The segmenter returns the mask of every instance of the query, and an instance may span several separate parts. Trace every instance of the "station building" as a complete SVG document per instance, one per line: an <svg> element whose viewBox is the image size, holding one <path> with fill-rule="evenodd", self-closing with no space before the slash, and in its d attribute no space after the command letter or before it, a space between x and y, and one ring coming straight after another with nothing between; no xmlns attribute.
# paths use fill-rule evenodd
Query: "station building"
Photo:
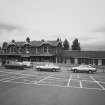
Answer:
<svg viewBox="0 0 105 105"><path fill-rule="evenodd" d="M73 64L80 64L84 63L86 64L101 65L105 65L105 51L81 51L65 50L63 48L62 42L61 40L45 41L44 40L38 41L30 41L29 37L28 39L27 37L26 41L20 42L16 42L13 40L5 45L0 53L0 58L2 61L11 60L25 61L40 62L51 62L56 63Z"/></svg>

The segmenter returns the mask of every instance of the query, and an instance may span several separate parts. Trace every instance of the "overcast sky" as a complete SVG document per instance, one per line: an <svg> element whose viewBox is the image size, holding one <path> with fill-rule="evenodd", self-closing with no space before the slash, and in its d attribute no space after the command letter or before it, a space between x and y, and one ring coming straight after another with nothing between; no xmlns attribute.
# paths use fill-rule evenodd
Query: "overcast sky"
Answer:
<svg viewBox="0 0 105 105"><path fill-rule="evenodd" d="M23 41L25 40L27 36L29 36L31 40L40 40L43 38L46 40L54 40L58 38L56 37L61 37L62 41L63 40L67 37L70 42L70 46L71 45L74 38L78 38L83 50L105 50L105 0L0 0L0 44L4 41L12 41L10 40L14 39L17 41Z"/></svg>

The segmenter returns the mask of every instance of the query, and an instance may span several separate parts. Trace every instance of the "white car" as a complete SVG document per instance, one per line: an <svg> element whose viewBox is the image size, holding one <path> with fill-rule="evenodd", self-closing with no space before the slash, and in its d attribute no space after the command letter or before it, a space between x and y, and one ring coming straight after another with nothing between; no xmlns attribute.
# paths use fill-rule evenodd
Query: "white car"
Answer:
<svg viewBox="0 0 105 105"><path fill-rule="evenodd" d="M81 72L84 71L90 73L96 72L97 71L96 68L93 67L89 65L83 65L85 64L81 65L77 67L72 67L71 70L72 71L76 72L81 71Z"/></svg>
<svg viewBox="0 0 105 105"><path fill-rule="evenodd" d="M29 68L33 66L32 62L28 61L24 61L22 62L24 66L24 67L28 67Z"/></svg>
<svg viewBox="0 0 105 105"><path fill-rule="evenodd" d="M45 66L36 66L36 69L40 71L40 70L51 71L56 71L60 70L60 67L53 64L48 63L48 64L43 65Z"/></svg>

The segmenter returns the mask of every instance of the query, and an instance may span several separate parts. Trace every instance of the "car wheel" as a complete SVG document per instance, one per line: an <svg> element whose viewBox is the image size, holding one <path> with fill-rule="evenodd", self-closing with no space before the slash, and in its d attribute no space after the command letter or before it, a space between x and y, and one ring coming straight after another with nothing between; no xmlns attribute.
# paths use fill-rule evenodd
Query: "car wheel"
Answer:
<svg viewBox="0 0 105 105"><path fill-rule="evenodd" d="M38 68L38 71L40 71L40 68Z"/></svg>
<svg viewBox="0 0 105 105"><path fill-rule="evenodd" d="M88 73L92 73L92 70L89 70Z"/></svg>
<svg viewBox="0 0 105 105"><path fill-rule="evenodd" d="M52 71L55 72L57 70L53 68Z"/></svg>
<svg viewBox="0 0 105 105"><path fill-rule="evenodd" d="M77 69L75 69L74 71L76 74L77 70Z"/></svg>

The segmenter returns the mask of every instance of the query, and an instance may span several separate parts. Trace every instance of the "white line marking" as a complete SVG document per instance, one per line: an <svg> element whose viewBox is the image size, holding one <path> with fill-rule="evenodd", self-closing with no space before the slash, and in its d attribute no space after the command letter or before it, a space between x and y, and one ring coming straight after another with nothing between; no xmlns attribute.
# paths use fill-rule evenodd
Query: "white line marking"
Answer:
<svg viewBox="0 0 105 105"><path fill-rule="evenodd" d="M17 83L28 84L37 85L41 85L45 86L45 85L49 86L53 86L62 87L68 87L66 86L59 85L51 84L46 84L48 83L44 84L40 84L42 83L36 84L32 82L28 83L24 82L17 82L13 81L12 83ZM3 82L4 82L4 81L3 80Z"/></svg>
<svg viewBox="0 0 105 105"><path fill-rule="evenodd" d="M69 79L60 78L52 77L48 77L56 80L58 79L60 81L64 80L68 80Z"/></svg>
<svg viewBox="0 0 105 105"><path fill-rule="evenodd" d="M95 81L91 80L93 81L88 80L80 80L82 81L93 82ZM79 80L77 79L70 79L73 80Z"/></svg>
<svg viewBox="0 0 105 105"><path fill-rule="evenodd" d="M8 79L10 78L2 78L4 79L0 79L0 81L3 81Z"/></svg>
<svg viewBox="0 0 105 105"><path fill-rule="evenodd" d="M10 74L2 74L4 75L0 75L1 76L5 76Z"/></svg>
<svg viewBox="0 0 105 105"><path fill-rule="evenodd" d="M54 75L50 75L48 76L47 76L44 78L34 83L37 84L51 77L52 76Z"/></svg>
<svg viewBox="0 0 105 105"><path fill-rule="evenodd" d="M13 72L4 72L7 73L9 74L7 75L12 74L18 75L31 76L38 76L38 74L32 75L34 74L25 74Z"/></svg>
<svg viewBox="0 0 105 105"><path fill-rule="evenodd" d="M22 77L19 77L15 78L17 77L10 78L6 78L9 79L4 82L9 82L13 80L19 79L20 78L24 78L23 75Z"/></svg>
<svg viewBox="0 0 105 105"><path fill-rule="evenodd" d="M10 76L10 77L4 77L4 78L0 79L0 81L8 80L8 79L11 79L17 77L17 76L14 75L12 76L8 74L8 75L6 75L6 76ZM5 75L4 75L5 76ZM2 77L2 76L1 77Z"/></svg>
<svg viewBox="0 0 105 105"><path fill-rule="evenodd" d="M7 72L8 73L7 75L9 75L9 74L17 74L18 75L19 74L19 77L16 78L15 76L14 77L10 77L10 78L3 78L3 79L1 79L1 82L11 82L12 83L13 82L13 83L34 84L34 85L47 85L47 86L67 87L67 85L66 86L62 86L62 85L54 85L54 84L48 84L46 83L46 84L42 84L40 82L49 78L53 78L51 76L59 75L60 74L50 75L38 81L38 82L36 82L36 84L35 84L35 81L33 82L33 81L30 81L30 83L25 83L25 82L16 82L16 81L12 81L12 80L18 79L18 78L26 78L26 76L28 77L28 76L38 76L38 74L35 75L30 75L30 74L22 74L22 73ZM93 81L88 81L88 80L81 80L81 81L87 81L87 82L96 82L102 89L99 88L87 88L87 87L82 87L82 89L95 89L95 90L105 90L105 88L99 82L105 83L105 82L102 82L102 81L97 81L93 77L90 76ZM68 85L68 87L71 87L71 88L80 88L82 85L80 87L70 86ZM7 79L10 79L6 81L2 81ZM73 81L71 74L70 76ZM69 78L69 82L70 82L70 78ZM75 79L75 80L78 80L78 79ZM39 83L39 84L37 84L37 83ZM22 76L20 77L20 76ZM4 72L4 71L3 72ZM43 76L42 76L43 77ZM78 76L77 76L78 77ZM68 83L69 84L69 83Z"/></svg>
<svg viewBox="0 0 105 105"><path fill-rule="evenodd" d="M80 88L84 88L82 86L82 81L80 79Z"/></svg>
<svg viewBox="0 0 105 105"><path fill-rule="evenodd" d="M105 82L101 81L97 81L100 83L101 83L105 84Z"/></svg>
<svg viewBox="0 0 105 105"><path fill-rule="evenodd" d="M74 88L83 89L91 90L92 89L97 90L101 90L103 89L97 88L90 88L84 87L82 88L74 86L69 86L70 88Z"/></svg>
<svg viewBox="0 0 105 105"><path fill-rule="evenodd" d="M97 81L91 76L89 77L95 82L104 90L105 90L105 88Z"/></svg>
<svg viewBox="0 0 105 105"><path fill-rule="evenodd" d="M62 87L68 87L66 86L59 85L51 84L35 84L37 85L41 85L45 86L43 85L51 86Z"/></svg>
<svg viewBox="0 0 105 105"><path fill-rule="evenodd" d="M34 76L36 75L30 74L23 74L23 72L20 73L11 71L12 72L4 71L0 71L0 72L9 73L7 74L12 74L23 75ZM25 70L25 72L26 72L26 71Z"/></svg>
<svg viewBox="0 0 105 105"><path fill-rule="evenodd" d="M41 84L36 84L32 81L28 83L24 82L20 82L12 81L0 81L3 82L14 83L27 84L36 85L49 86L61 87L72 88L76 88L81 89L80 87L70 86L69 87L60 85L50 84L46 84L48 83L44 84L40 83ZM98 90L105 91L103 89L97 88L90 88L85 87L81 88L83 89L92 90L90 89L94 90Z"/></svg>
<svg viewBox="0 0 105 105"><path fill-rule="evenodd" d="M91 82L96 82L92 80L93 81L87 80L80 80L82 81Z"/></svg>
<svg viewBox="0 0 105 105"><path fill-rule="evenodd" d="M9 77L1 79L0 80L1 81L5 81L3 80L9 81L14 80L20 78L28 78L29 76L33 76L31 75L14 75ZM12 74L8 74L8 76L10 75ZM0 74L0 76L1 76L1 75ZM38 77L38 76L37 75L37 77Z"/></svg>
<svg viewBox="0 0 105 105"><path fill-rule="evenodd" d="M67 86L68 88L69 86L70 82L72 78L72 74L71 73L68 81Z"/></svg>
<svg viewBox="0 0 105 105"><path fill-rule="evenodd" d="M51 86L55 87L59 87L70 88L74 88L81 89L80 87L70 86L69 87L65 86L52 84L49 84L45 83L47 84L43 84L39 83L41 84L36 84L32 82L28 83L22 82L17 82L14 81L10 82L7 83L15 83L26 84L31 85L29 84L33 85L37 85L41 86L39 85L44 86L50 86L51 88ZM82 89L91 90L96 90L105 91L103 89L97 88L91 88L83 87ZM4 82L6 81L1 81Z"/></svg>
<svg viewBox="0 0 105 105"><path fill-rule="evenodd" d="M103 89L97 88L92 88L84 87L81 89L93 90L98 90L105 91ZM74 86L74 88L75 88L75 87Z"/></svg>

